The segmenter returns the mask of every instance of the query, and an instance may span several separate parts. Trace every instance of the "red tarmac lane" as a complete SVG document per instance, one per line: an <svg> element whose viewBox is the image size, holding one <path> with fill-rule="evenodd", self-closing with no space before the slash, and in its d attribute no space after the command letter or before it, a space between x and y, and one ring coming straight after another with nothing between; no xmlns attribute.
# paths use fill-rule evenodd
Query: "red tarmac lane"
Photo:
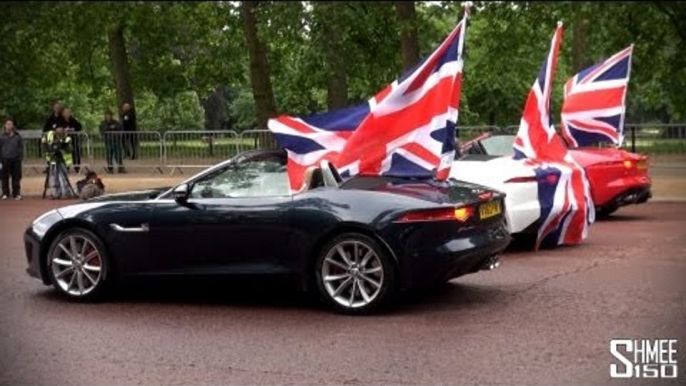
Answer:
<svg viewBox="0 0 686 386"><path fill-rule="evenodd" d="M498 384L686 384L686 209L686 203L655 202L621 209L612 219L595 223L586 242L580 246L533 252L508 252L499 269L459 278L438 292L413 295L383 314L366 317L349 317L333 314L313 304L287 284L249 280L151 282L125 284L106 302L95 304L68 303L57 296L52 289L27 276L22 235L30 221L48 209L66 202L30 200L0 203L0 384ZM609 365L617 362L608 351L611 338L677 339L678 380L610 380Z"/></svg>

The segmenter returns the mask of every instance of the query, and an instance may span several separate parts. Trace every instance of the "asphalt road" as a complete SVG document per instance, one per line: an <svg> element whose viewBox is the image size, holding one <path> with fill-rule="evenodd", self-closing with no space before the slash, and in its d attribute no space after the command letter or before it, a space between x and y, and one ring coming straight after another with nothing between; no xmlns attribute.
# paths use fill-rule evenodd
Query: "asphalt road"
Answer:
<svg viewBox="0 0 686 386"><path fill-rule="evenodd" d="M507 252L500 268L457 279L441 292L413 295L384 314L368 317L348 317L332 314L310 303L287 284L226 279L220 282L185 281L126 284L110 301L99 304L78 304L62 301L52 290L26 275L21 234L30 220L56 204L50 201L31 200L0 203L0 384L460 384L626 384L631 382L609 379L609 365L616 362L608 351L611 338L677 339L679 378L675 382L639 380L641 384L683 384L686 360L686 203L654 203L623 209L612 219L594 224L586 244L541 252Z"/></svg>

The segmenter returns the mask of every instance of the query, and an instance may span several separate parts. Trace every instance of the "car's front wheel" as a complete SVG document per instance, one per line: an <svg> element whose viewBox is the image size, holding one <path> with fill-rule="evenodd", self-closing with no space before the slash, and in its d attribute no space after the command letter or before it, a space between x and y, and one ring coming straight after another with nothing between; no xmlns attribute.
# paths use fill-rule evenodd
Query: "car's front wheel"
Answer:
<svg viewBox="0 0 686 386"><path fill-rule="evenodd" d="M54 287L63 295L70 299L79 300L94 300L101 295L105 286L108 276L109 263L104 246L96 235L85 229L69 229L59 234L51 244L47 255L48 273Z"/></svg>
<svg viewBox="0 0 686 386"><path fill-rule="evenodd" d="M321 296L328 305L341 312L351 314L360 314L367 313L388 302L395 289L395 275L394 264L387 252L373 239L365 235L354 233L349 233L338 236L325 245L318 257L315 269L315 276Z"/></svg>

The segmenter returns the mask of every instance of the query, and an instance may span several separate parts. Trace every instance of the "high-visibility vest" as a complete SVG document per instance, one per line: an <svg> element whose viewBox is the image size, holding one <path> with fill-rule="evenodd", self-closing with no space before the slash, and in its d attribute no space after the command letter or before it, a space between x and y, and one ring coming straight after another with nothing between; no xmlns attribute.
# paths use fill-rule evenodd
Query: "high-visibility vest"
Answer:
<svg viewBox="0 0 686 386"><path fill-rule="evenodd" d="M66 150L62 150L62 154L64 161L67 166L72 166L73 162L72 152L65 149ZM48 148L49 148L53 142L57 140L54 135L55 131L48 131L46 141ZM46 159L51 165L57 163L53 156L50 152L46 152ZM65 135L60 142L70 144L72 141L71 136Z"/></svg>

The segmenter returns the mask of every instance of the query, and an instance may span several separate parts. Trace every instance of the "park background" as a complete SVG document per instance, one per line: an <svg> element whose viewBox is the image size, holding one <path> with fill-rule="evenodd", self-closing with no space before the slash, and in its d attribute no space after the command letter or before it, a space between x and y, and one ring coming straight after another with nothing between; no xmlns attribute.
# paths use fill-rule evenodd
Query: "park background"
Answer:
<svg viewBox="0 0 686 386"><path fill-rule="evenodd" d="M265 134L267 120L279 114L305 115L362 103L426 55L454 28L463 14L464 2L275 2L12 2L0 4L4 18L0 31L0 116L12 116L22 131L41 130L53 101L61 101L83 124L84 163L102 171L105 153L97 129L106 109L118 110L125 101L133 104L137 112L140 158L134 162L124 160L128 170L171 172L206 167L241 151L269 144ZM526 97L543 61L558 19L566 25L555 79L552 111L558 122L564 83L572 75L634 43L635 47L627 103L627 144L652 156L653 164L676 166L677 185L686 170L686 43L686 5L678 2L472 2L465 46L465 68L458 131L461 140L468 139L484 131L517 129ZM38 151L39 137L27 135L29 176L45 163Z"/></svg>
<svg viewBox="0 0 686 386"><path fill-rule="evenodd" d="M366 100L429 52L451 31L463 14L461 2L11 2L0 5L4 17L0 32L0 114L14 116L21 129L41 128L53 101L58 100L69 107L89 132L96 130L106 108L116 110L125 100L135 103L141 130L229 130L265 129L266 119L280 113L303 115L346 106ZM563 84L573 74L635 43L626 122L637 123L686 122L686 4L675 2L473 2L466 41L465 70L459 124L464 125L517 125L526 97L544 57L558 19L565 23L564 39L554 86L553 113L558 118Z"/></svg>

